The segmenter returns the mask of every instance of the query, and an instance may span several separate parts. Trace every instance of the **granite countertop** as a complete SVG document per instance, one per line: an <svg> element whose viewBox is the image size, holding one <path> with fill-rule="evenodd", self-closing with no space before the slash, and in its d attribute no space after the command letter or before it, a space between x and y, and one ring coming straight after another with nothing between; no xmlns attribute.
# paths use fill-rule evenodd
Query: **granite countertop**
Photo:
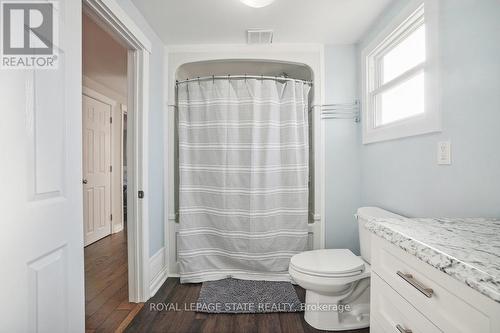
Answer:
<svg viewBox="0 0 500 333"><path fill-rule="evenodd" d="M368 230L394 244L405 251L496 301L500 303L500 219L468 218L372 218L365 226Z"/></svg>

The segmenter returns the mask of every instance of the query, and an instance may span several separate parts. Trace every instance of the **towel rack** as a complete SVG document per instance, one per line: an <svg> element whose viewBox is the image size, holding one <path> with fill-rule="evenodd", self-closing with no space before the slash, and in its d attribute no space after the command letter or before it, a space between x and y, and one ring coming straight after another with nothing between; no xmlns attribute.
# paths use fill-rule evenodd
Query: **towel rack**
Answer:
<svg viewBox="0 0 500 333"><path fill-rule="evenodd" d="M321 119L353 119L357 122L360 122L360 109L359 104L360 106L358 99L353 103L337 103L333 104L313 105L311 108L311 112L315 108L320 108L320 113Z"/></svg>

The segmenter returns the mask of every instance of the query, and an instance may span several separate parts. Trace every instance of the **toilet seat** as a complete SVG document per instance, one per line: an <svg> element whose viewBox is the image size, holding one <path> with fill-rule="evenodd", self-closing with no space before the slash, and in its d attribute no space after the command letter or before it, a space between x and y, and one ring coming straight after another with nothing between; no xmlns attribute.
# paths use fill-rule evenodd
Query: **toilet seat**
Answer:
<svg viewBox="0 0 500 333"><path fill-rule="evenodd" d="M359 275L365 271L365 262L361 259L353 254L350 250L344 249L324 249L322 250L317 250L304 252L294 256L291 258L290 267L294 270L303 274L320 277L331 278L335 278L350 277Z"/></svg>

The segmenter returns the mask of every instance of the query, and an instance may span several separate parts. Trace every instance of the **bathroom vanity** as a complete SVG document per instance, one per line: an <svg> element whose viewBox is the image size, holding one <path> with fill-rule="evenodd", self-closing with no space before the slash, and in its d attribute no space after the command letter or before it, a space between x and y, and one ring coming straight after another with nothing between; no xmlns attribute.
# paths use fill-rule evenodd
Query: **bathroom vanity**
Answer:
<svg viewBox="0 0 500 333"><path fill-rule="evenodd" d="M430 333L436 332L471 333L500 333L500 220L490 219L441 219L373 218L365 226L371 233L371 256L372 260L371 295L371 332Z"/></svg>

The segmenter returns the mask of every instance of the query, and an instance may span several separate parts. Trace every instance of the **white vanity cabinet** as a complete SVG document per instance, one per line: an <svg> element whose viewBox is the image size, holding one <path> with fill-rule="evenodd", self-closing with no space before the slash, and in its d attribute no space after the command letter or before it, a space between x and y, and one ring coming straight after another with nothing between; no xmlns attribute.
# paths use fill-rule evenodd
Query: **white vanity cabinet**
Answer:
<svg viewBox="0 0 500 333"><path fill-rule="evenodd" d="M500 333L500 303L484 295L436 268L422 261L412 254L403 250L386 240L372 233L371 238L371 263L372 267L371 288L371 333L420 333L448 332L453 333Z"/></svg>

